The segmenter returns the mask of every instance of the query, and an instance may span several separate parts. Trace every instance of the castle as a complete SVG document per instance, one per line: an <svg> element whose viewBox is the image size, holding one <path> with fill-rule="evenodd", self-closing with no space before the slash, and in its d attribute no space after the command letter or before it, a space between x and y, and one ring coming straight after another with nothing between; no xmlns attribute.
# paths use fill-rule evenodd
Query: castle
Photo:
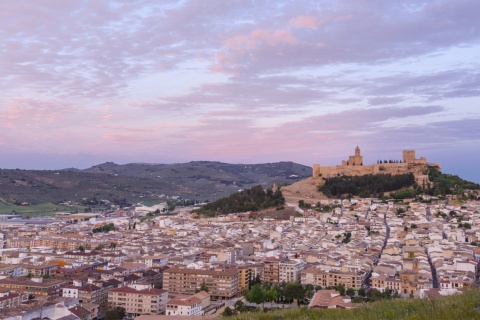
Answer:
<svg viewBox="0 0 480 320"><path fill-rule="evenodd" d="M363 156L361 155L360 148L357 146L355 150L355 155L349 156L348 160L342 162L342 164L337 166L322 166L319 164L313 164L313 179L317 179L328 178L340 175L355 176L370 174L403 174L412 172L415 176L417 183L428 181L428 176L426 173L427 165L432 166L436 166L440 168L439 164L433 163L427 163L426 158L422 157L420 159L416 159L415 150L403 150L403 154L402 161L396 162L391 162L379 163L371 165L363 165Z"/></svg>

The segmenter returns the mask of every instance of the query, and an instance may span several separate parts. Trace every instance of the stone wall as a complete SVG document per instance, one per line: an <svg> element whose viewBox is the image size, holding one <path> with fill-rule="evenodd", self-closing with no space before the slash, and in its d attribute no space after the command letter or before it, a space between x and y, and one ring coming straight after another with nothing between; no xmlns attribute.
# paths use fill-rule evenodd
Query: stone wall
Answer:
<svg viewBox="0 0 480 320"><path fill-rule="evenodd" d="M387 163L368 165L349 164L343 160L342 165L334 166L322 166L319 164L314 164L313 169L312 178L316 180L321 180L341 175L354 176L359 176L369 174L391 174L393 175L409 173L413 173L418 184L428 181L428 177L425 173L428 165L436 166L440 168L440 164L431 163L427 163L426 158L415 159L415 150L403 150L403 162L399 163ZM355 157L358 159L362 159L357 146Z"/></svg>

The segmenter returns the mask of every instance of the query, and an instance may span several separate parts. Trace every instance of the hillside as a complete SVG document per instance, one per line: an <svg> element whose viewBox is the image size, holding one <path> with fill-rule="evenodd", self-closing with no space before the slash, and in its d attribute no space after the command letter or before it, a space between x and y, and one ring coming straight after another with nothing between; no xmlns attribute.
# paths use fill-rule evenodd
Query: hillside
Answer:
<svg viewBox="0 0 480 320"><path fill-rule="evenodd" d="M247 313L220 319L253 320L275 319L304 320L314 319L337 320L393 320L398 319L409 320L421 320L440 319L444 320L463 319L480 319L480 289L472 289L463 294L430 300L410 299L403 300L401 299L383 301L364 305L356 309L324 309L310 310L306 308L287 310L279 310L265 313L261 312L257 313Z"/></svg>
<svg viewBox="0 0 480 320"><path fill-rule="evenodd" d="M195 211L198 213L213 216L217 214L217 213L224 214L239 212L256 211L273 207L277 207L279 209L283 209L283 205L285 200L280 189L272 190L273 189L268 187L266 191L260 184L251 188L247 189L241 191L207 204Z"/></svg>
<svg viewBox="0 0 480 320"><path fill-rule="evenodd" d="M179 196L184 198L202 201L208 200L212 201L257 184L268 187L274 183L281 184L294 182L310 175L312 168L290 162L285 162L261 164L231 164L201 161L182 164L144 164L136 163L120 165L109 162L83 170L72 168L57 171L37 170L0 170L0 201L7 203L18 203L27 202L31 204L42 203L56 203L66 201L76 201L86 198L91 198L111 200L124 198L129 202L138 202L146 200L158 199L158 195Z"/></svg>

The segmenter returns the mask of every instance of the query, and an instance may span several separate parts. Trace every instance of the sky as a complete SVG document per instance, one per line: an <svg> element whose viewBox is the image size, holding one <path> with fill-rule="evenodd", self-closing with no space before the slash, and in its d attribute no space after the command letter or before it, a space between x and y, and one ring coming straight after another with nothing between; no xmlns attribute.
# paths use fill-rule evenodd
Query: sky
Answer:
<svg viewBox="0 0 480 320"><path fill-rule="evenodd" d="M210 0L160 1L156 0L112 1L19 0L0 1L0 168L43 169L84 168L107 161L116 162L178 163L199 160L245 163L292 161L303 164L336 165L347 159L359 145L366 165L381 159L400 160L403 149L415 149L417 156L441 164L442 170L479 183L480 124L480 0L403 1L365 0L286 1Z"/></svg>

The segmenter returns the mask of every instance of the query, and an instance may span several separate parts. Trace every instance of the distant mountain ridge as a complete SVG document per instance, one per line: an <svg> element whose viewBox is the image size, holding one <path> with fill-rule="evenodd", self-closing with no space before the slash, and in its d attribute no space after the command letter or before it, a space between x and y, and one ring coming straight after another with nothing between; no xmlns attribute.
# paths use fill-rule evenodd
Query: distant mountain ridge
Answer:
<svg viewBox="0 0 480 320"><path fill-rule="evenodd" d="M123 198L135 203L140 201L156 199L162 194L203 201L207 200L212 201L231 194L241 189L260 184L265 187L269 187L274 183L278 184L291 183L311 176L311 167L291 162L266 163L262 164L231 164L219 162L203 161L194 161L188 163L168 164L132 163L120 165L112 162L108 162L85 169L68 168L60 170L0 170L0 198L9 203L45 203L49 202L56 203L64 201L77 201L83 198L93 198L109 200Z"/></svg>

